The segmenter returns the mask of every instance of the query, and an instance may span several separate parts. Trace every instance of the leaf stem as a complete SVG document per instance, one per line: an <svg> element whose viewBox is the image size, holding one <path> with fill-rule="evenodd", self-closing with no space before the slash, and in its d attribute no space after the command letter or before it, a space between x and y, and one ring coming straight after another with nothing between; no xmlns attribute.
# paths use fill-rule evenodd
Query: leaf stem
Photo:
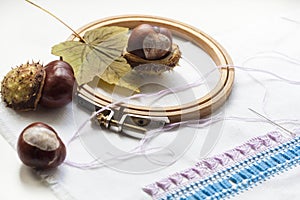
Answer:
<svg viewBox="0 0 300 200"><path fill-rule="evenodd" d="M29 0L24 0L27 2L31 4L36 7L45 12L53 17L65 26L74 33L75 36L83 42L86 43L84 39L73 29L63 21L59 18L53 14L49 11L38 5Z"/></svg>

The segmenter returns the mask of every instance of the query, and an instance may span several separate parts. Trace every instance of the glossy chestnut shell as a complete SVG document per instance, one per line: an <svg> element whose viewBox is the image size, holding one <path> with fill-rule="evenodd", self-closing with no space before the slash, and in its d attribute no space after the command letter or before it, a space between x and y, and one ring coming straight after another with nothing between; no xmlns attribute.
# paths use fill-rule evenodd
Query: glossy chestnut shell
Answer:
<svg viewBox="0 0 300 200"><path fill-rule="evenodd" d="M172 36L171 31L170 31L166 28L162 27L152 26L148 24L141 24L133 29L128 40L128 44L127 51L128 52L137 56L143 59L152 60L156 60L161 59L167 56L172 50Z"/></svg>
<svg viewBox="0 0 300 200"><path fill-rule="evenodd" d="M48 125L44 123L40 122L36 122L29 125L23 130L18 139L17 150L19 157L24 164L35 169L42 170L54 168L58 166L65 160L66 154L66 148L62 141L54 129Z"/></svg>
<svg viewBox="0 0 300 200"><path fill-rule="evenodd" d="M75 81L74 73L72 68L67 62L60 60L56 60L51 62L45 66L46 76L43 89L42 94L40 101L40 104L45 107L55 108L64 106L65 105L72 101L73 92L73 88Z"/></svg>

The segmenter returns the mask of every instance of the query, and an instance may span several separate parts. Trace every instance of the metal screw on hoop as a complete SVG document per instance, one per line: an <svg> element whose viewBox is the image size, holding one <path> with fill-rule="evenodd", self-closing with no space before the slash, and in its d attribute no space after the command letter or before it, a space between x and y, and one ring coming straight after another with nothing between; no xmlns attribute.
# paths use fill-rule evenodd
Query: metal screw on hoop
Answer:
<svg viewBox="0 0 300 200"><path fill-rule="evenodd" d="M107 128L111 126L122 126L129 129L132 129L139 132L145 132L148 130L146 129L132 124L126 123L121 124L120 122L114 119L109 119L109 116L107 115L102 114L104 113L99 113L96 117L97 120L101 127L102 126L107 127Z"/></svg>

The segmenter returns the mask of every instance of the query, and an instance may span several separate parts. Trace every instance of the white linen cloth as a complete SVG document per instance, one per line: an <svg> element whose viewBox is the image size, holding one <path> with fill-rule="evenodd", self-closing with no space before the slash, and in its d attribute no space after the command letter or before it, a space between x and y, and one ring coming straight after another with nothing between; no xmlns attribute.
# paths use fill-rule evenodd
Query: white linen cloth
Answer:
<svg viewBox="0 0 300 200"><path fill-rule="evenodd" d="M289 79L300 80L300 65L279 58L283 56L278 53L300 60L299 50L300 42L300 27L299 2L293 1L276 1L268 2L254 1L250 2L232 1L228 2L218 1L183 1L179 2L169 1L158 2L154 1L141 1L137 3L129 1L122 1L100 2L89 0L82 2L67 1L37 2L55 13L75 28L104 17L120 14L134 13L158 15L179 20L196 27L212 36L227 50L233 59L235 65L267 70ZM260 122L253 123L230 120L225 120L210 127L196 130L196 137L188 149L177 162L172 165L153 172L138 174L124 172L105 167L93 170L82 170L63 165L48 178L49 184L59 199L78 199L82 200L97 199L151 199L141 189L141 187L181 170L191 166L198 160L206 156L211 156L232 148L255 136L262 135L277 128L268 124ZM10 68L31 59L43 61L45 64L56 57L50 55L50 48L55 44L62 41L70 35L69 31L45 14L23 2L16 2L6 1L0 9L3 16L0 20L2 27L1 33L2 41L1 53L2 57L1 68L1 79ZM257 118L247 108L252 108L262 113L264 110L271 119L300 119L300 86L291 85L277 81L273 77L255 72L250 74L236 69L236 78L232 94L222 109L226 113L225 117L236 116L240 117ZM61 134L63 141L67 142L77 128L76 113L72 104L60 109L53 110L41 109L35 112L25 113L19 113L7 108L0 102L0 133L14 148L19 133L28 124L35 121L43 121L53 126ZM234 198L235 199L299 199L300 175L298 167L274 178ZM80 162L86 162L93 158L87 151L81 139L74 142L68 149L68 159ZM195 130L191 128L183 128L184 134L193 134ZM127 141L127 138L120 138L116 135L111 135L112 140ZM292 124L283 124L287 128L293 130L298 125ZM12 173L8 165L1 174ZM244 62L249 57L263 55L267 55ZM4 197L8 198L15 194L4 192ZM213 148L205 149L207 143L213 144ZM28 173L32 172L27 168L20 168ZM212 132L215 126L220 132ZM264 97L266 93L266 103L264 107ZM6 150L1 148L2 154Z"/></svg>

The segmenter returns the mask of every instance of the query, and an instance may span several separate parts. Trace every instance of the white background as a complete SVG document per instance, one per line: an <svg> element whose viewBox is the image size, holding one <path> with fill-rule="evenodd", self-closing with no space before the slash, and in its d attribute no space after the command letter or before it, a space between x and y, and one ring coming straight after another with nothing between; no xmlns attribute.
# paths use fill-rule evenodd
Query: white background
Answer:
<svg viewBox="0 0 300 200"><path fill-rule="evenodd" d="M38 0L36 2L54 13L75 29L95 20L110 16L124 14L144 14L157 15L175 19L189 24L202 30L218 40L226 49L233 58L234 63L240 64L247 56L253 56L256 52L275 50L300 60L299 40L291 31L299 31L300 25L283 19L287 18L300 21L300 0L254 0L250 1L242 0L227 0L193 1L189 0L181 1L168 0L160 1L152 0L126 1L122 0L100 1L87 0L83 1L59 0L48 1ZM0 50L1 79L10 68L30 60L40 60L45 63L57 58L50 54L51 47L55 44L62 41L70 35L70 31L52 18L24 1L18 0L0 0L0 7L1 43ZM50 200L57 199L48 187L41 183L38 177L21 164L15 151L4 138L0 137L0 154L1 158L0 173L1 180L0 189L0 199L12 199L33 200L37 199ZM281 199L296 199L293 195L296 184L288 185L291 182L300 184L300 173L293 176L282 177L281 183L268 183L251 192L243 194L240 199L253 198L261 199L261 193L267 188L278 187L274 195ZM293 95L299 92L299 87L293 87L290 92L285 91L273 92L272 106L268 107L271 115L275 117L293 118L298 117L297 112L300 107L296 100L292 101L290 105L275 103L287 98L297 98ZM244 128L254 124L248 124L244 126L234 126L229 124L223 128L231 137L236 136L236 141L234 142L223 135L215 150L217 152L221 152L250 138ZM289 78L299 79L299 69L295 75L292 67L284 70ZM238 102L240 96L237 90L229 101ZM251 103L251 99L247 102L242 100L246 109ZM1 115L0 120L2 124L6 116ZM240 82L241 88L244 81L237 78ZM295 38L285 38L289 34ZM262 131L257 135L266 133ZM252 129L256 131L260 128Z"/></svg>

